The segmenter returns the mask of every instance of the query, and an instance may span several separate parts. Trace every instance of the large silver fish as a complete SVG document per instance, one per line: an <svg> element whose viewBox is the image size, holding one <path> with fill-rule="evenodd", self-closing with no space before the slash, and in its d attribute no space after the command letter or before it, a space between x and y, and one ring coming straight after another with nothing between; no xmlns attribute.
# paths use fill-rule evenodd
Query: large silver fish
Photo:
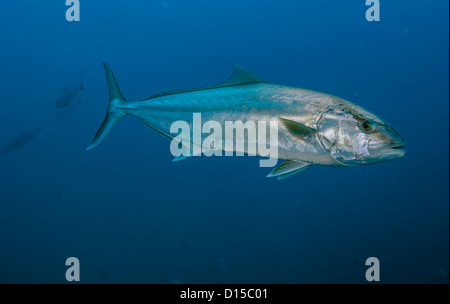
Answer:
<svg viewBox="0 0 450 304"><path fill-rule="evenodd" d="M223 125L227 121L279 121L277 148L279 159L286 160L268 175L284 179L302 171L312 165L343 166L356 166L389 161L405 155L405 141L393 127L372 113L352 103L337 97L314 91L268 83L238 66L233 64L233 75L225 82L215 86L162 93L140 101L129 102L124 98L108 65L104 63L109 93L109 107L104 121L87 150L95 148L105 137L117 121L125 115L135 116L157 132L169 138L176 137L170 131L171 124L176 121L193 122L193 112L201 113L202 119L217 121Z"/></svg>

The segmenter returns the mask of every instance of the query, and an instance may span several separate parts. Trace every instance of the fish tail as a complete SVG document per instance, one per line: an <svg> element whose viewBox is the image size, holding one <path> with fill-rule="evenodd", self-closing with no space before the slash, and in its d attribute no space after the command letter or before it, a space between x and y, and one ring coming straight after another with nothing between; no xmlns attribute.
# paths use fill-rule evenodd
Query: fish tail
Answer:
<svg viewBox="0 0 450 304"><path fill-rule="evenodd" d="M100 144L115 124L126 114L122 106L126 104L127 102L123 96L117 84L116 80L110 67L105 63L103 63L105 71L107 83L109 94L109 103L105 119L100 127L91 143L86 150L91 150Z"/></svg>

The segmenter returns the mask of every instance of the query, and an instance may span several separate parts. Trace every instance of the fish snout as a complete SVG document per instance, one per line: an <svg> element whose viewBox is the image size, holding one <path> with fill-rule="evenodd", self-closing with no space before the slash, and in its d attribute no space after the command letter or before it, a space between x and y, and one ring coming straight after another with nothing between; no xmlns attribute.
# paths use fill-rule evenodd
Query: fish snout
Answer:
<svg viewBox="0 0 450 304"><path fill-rule="evenodd" d="M407 144L405 139L400 135L398 131L391 127L385 127L384 134L381 141L375 140L370 140L368 146L371 155L376 158L381 162L396 159L402 157L406 154L406 148L405 150Z"/></svg>

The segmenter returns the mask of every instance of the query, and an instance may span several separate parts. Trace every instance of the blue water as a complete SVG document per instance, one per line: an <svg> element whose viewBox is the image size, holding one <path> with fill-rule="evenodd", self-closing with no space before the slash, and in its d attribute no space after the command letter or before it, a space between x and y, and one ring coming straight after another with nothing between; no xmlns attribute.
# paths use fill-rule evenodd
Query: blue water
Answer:
<svg viewBox="0 0 450 304"><path fill-rule="evenodd" d="M22 147L0 157L0 283L65 283L66 259L71 256L80 259L81 283L156 283L180 280L186 283L364 283L367 257L376 257L380 260L381 283L449 283L449 1L381 1L381 22L367 22L365 1L287 0L283 1L177 0L134 1L102 0L81 1L80 22L67 22L65 1L4 1L0 14L0 147L5 146L20 135L40 127L44 131ZM203 157L172 164L168 140L130 116L121 120L99 147L92 151L85 151L104 117L108 98L102 60L111 65L124 96L130 100L138 100L163 91L215 84L225 80L231 72L229 62L238 63L268 82L296 86L325 92L353 101L391 122L408 142L408 154L401 159L377 165L346 168L314 167L282 182L266 178L269 169L260 167L256 157ZM69 118L56 122L55 101L65 87L78 85L82 77L86 91L81 94L82 102Z"/></svg>

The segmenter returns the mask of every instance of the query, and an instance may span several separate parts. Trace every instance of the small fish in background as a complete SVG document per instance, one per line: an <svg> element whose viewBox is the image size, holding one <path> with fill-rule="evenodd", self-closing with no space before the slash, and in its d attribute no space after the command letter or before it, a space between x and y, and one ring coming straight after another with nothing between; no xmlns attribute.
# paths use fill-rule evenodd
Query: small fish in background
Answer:
<svg viewBox="0 0 450 304"><path fill-rule="evenodd" d="M8 144L4 146L4 147L0 149L0 155L8 155L24 147L29 143L34 140L34 139L38 134L42 132L41 128L39 126L38 128L34 130L29 132L25 132L19 135Z"/></svg>
<svg viewBox="0 0 450 304"><path fill-rule="evenodd" d="M81 79L80 86L76 87L68 87L64 88L62 92L58 98L57 99L55 103L57 109L61 109L69 106L73 100L75 100L79 95L81 91L85 91L85 89L83 85L83 81Z"/></svg>
<svg viewBox="0 0 450 304"><path fill-rule="evenodd" d="M81 98L78 96L76 100L72 103L71 103L66 107L59 109L58 110L56 117L56 121L58 122L63 120L67 118L74 112L77 107L81 102Z"/></svg>

